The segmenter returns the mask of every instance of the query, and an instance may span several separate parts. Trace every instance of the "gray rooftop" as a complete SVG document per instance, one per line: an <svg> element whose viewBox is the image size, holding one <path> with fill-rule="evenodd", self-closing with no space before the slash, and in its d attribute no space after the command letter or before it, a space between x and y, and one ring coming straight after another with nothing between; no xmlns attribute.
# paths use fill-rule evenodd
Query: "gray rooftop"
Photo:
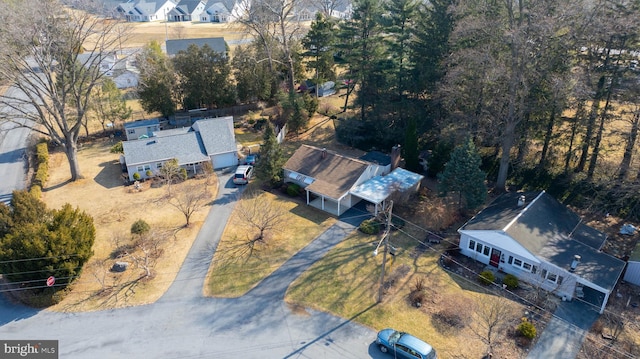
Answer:
<svg viewBox="0 0 640 359"><path fill-rule="evenodd" d="M156 117L156 119L138 120L124 123L124 128L127 129L139 127L144 127L148 126L159 125L159 121Z"/></svg>
<svg viewBox="0 0 640 359"><path fill-rule="evenodd" d="M178 159L179 165L208 161L210 155L237 151L233 129L233 118L228 116L223 118L204 119L198 121L190 128L183 128L153 132L156 136L151 138L129 141L123 141L123 148L127 165L135 165L165 161L174 158Z"/></svg>
<svg viewBox="0 0 640 359"><path fill-rule="evenodd" d="M210 160L204 149L204 146L195 132L190 132L178 135L163 137L155 137L144 139L123 142L123 148L125 155L127 165L136 165L156 162L160 162L176 158L180 165L203 162Z"/></svg>
<svg viewBox="0 0 640 359"><path fill-rule="evenodd" d="M201 138L207 153L210 155L229 152L235 152L237 148L235 140L233 125L233 118L229 116L227 117L205 119L199 120L194 123L193 128L200 133Z"/></svg>
<svg viewBox="0 0 640 359"><path fill-rule="evenodd" d="M599 231L586 225L579 216L547 193L543 192L508 193L499 197L463 226L460 230L492 230L503 231L533 254L561 268L568 269L575 255L580 255L582 259L575 273L588 280L604 288L612 289L624 266L624 262L614 257L600 251L606 239L606 235ZM518 200L522 195L526 199L523 206L518 206Z"/></svg>
<svg viewBox="0 0 640 359"><path fill-rule="evenodd" d="M193 44L201 48L206 44L207 45L216 52L225 54L227 50L225 39L221 37L217 37L213 38L204 38L188 39L184 39L166 40L166 51L168 55L175 55L182 51L187 51L188 47Z"/></svg>
<svg viewBox="0 0 640 359"><path fill-rule="evenodd" d="M201 0L181 0L176 6L175 8L170 11L170 14L184 15L187 14L189 15L192 14L199 4L200 4Z"/></svg>

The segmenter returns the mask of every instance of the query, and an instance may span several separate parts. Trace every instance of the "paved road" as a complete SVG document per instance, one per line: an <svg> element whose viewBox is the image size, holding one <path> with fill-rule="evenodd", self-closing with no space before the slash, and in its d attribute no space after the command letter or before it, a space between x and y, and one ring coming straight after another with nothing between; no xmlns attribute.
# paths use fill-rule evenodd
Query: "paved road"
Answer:
<svg viewBox="0 0 640 359"><path fill-rule="evenodd" d="M26 145L28 136L30 132L29 128L20 127L16 124L0 120L0 202L9 203L12 191L16 189L25 189L26 167ZM10 87L5 94L8 96L17 96L23 93L14 87ZM6 107L0 108L0 116L13 112ZM22 120L23 123L27 120Z"/></svg>
<svg viewBox="0 0 640 359"><path fill-rule="evenodd" d="M28 309L0 301L0 339L59 339L60 358L304 358L386 358L373 344L375 331L342 318L316 311L292 311L282 299L288 284L353 229L353 225L339 222L293 257L244 297L233 299L205 298L202 294L203 279L224 226L233 206L237 190L231 183L229 174L222 174L219 196L209 214L175 281L163 297L154 304L128 308L87 313L57 313Z"/></svg>

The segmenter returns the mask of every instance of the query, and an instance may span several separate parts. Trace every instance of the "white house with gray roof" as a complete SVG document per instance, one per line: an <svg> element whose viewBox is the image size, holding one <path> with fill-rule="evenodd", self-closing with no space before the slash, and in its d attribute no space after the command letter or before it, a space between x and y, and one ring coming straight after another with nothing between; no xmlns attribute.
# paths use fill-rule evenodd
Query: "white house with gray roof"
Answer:
<svg viewBox="0 0 640 359"><path fill-rule="evenodd" d="M191 127L153 132L152 137L136 140L123 142L124 161L130 182L134 180L134 174L138 173L141 179L148 178L147 171L151 171L152 175L156 175L164 163L172 159L177 159L179 165L184 168L190 173L196 173L204 162L210 161L214 169L218 169L238 165L237 150L233 128L233 117L228 117L204 119L196 121Z"/></svg>
<svg viewBox="0 0 640 359"><path fill-rule="evenodd" d="M246 10L249 8L250 4L249 0L209 0L205 6L205 10L200 15L200 21L203 22L224 23L237 21L240 18L246 14Z"/></svg>
<svg viewBox="0 0 640 359"><path fill-rule="evenodd" d="M603 252L602 248L606 240L605 234L585 224L580 217L544 191L539 192L508 193L499 197L460 228L460 250L462 254L507 273L515 275L519 280L543 289L569 300L575 299L589 303L603 312L609 298L623 271L625 263L621 260Z"/></svg>
<svg viewBox="0 0 640 359"><path fill-rule="evenodd" d="M116 7L116 11L126 20L132 22L145 22L167 20L167 14L178 4L172 0L132 0L130 1L121 3Z"/></svg>
<svg viewBox="0 0 640 359"><path fill-rule="evenodd" d="M168 14L168 21L179 22L199 20L200 14L204 11L205 7L205 1L199 0L181 0Z"/></svg>

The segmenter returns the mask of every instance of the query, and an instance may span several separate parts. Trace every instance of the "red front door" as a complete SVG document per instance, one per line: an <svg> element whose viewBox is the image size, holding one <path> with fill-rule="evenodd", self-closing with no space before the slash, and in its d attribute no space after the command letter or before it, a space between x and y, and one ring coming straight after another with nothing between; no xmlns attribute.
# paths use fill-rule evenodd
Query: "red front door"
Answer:
<svg viewBox="0 0 640 359"><path fill-rule="evenodd" d="M500 261L501 251L494 248L493 248L491 253L490 260L489 264L495 267L498 267L499 261Z"/></svg>

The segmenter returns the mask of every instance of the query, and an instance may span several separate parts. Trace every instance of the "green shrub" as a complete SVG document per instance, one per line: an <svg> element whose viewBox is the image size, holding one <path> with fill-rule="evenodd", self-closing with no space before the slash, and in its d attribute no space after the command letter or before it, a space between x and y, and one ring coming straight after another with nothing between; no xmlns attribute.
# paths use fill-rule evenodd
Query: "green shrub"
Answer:
<svg viewBox="0 0 640 359"><path fill-rule="evenodd" d="M49 154L48 151L48 146L46 142L41 142L36 145L36 151L37 161L39 164L42 163L48 163Z"/></svg>
<svg viewBox="0 0 640 359"><path fill-rule="evenodd" d="M114 145L110 148L110 153L124 153L123 149L123 145L122 141L120 141Z"/></svg>
<svg viewBox="0 0 640 359"><path fill-rule="evenodd" d="M141 176L138 172L135 172L133 175L133 179L136 181L140 180Z"/></svg>
<svg viewBox="0 0 640 359"><path fill-rule="evenodd" d="M489 270L483 270L485 271L481 272L478 278L479 282L485 285L488 285L494 282L495 278L495 276L493 272Z"/></svg>
<svg viewBox="0 0 640 359"><path fill-rule="evenodd" d="M381 223L377 221L374 219L367 219L362 222L359 227L359 230L364 233L367 234L371 235L379 233L381 229Z"/></svg>
<svg viewBox="0 0 640 359"><path fill-rule="evenodd" d="M294 197L298 196L300 193L301 188L299 185L295 184L289 184L287 187L286 191L289 196Z"/></svg>
<svg viewBox="0 0 640 359"><path fill-rule="evenodd" d="M180 168L180 177L182 180L186 180L188 178L188 174L186 169L184 168Z"/></svg>
<svg viewBox="0 0 640 359"><path fill-rule="evenodd" d="M41 199L42 192L42 188L40 185L36 184L35 184L30 187L29 192L32 196L36 198Z"/></svg>
<svg viewBox="0 0 640 359"><path fill-rule="evenodd" d="M504 278L502 283L506 285L508 289L514 289L518 287L519 282L517 277L511 274L507 274Z"/></svg>
<svg viewBox="0 0 640 359"><path fill-rule="evenodd" d="M253 125L257 122L253 119L250 119L246 122L250 125Z"/></svg>
<svg viewBox="0 0 640 359"><path fill-rule="evenodd" d="M153 172L151 170L147 170L145 173L146 176L149 177L153 177Z"/></svg>
<svg viewBox="0 0 640 359"><path fill-rule="evenodd" d="M537 333L537 331L533 323L532 323L525 319L527 318L523 318L522 322L518 325L517 330L519 334L529 339L532 339L536 337Z"/></svg>

